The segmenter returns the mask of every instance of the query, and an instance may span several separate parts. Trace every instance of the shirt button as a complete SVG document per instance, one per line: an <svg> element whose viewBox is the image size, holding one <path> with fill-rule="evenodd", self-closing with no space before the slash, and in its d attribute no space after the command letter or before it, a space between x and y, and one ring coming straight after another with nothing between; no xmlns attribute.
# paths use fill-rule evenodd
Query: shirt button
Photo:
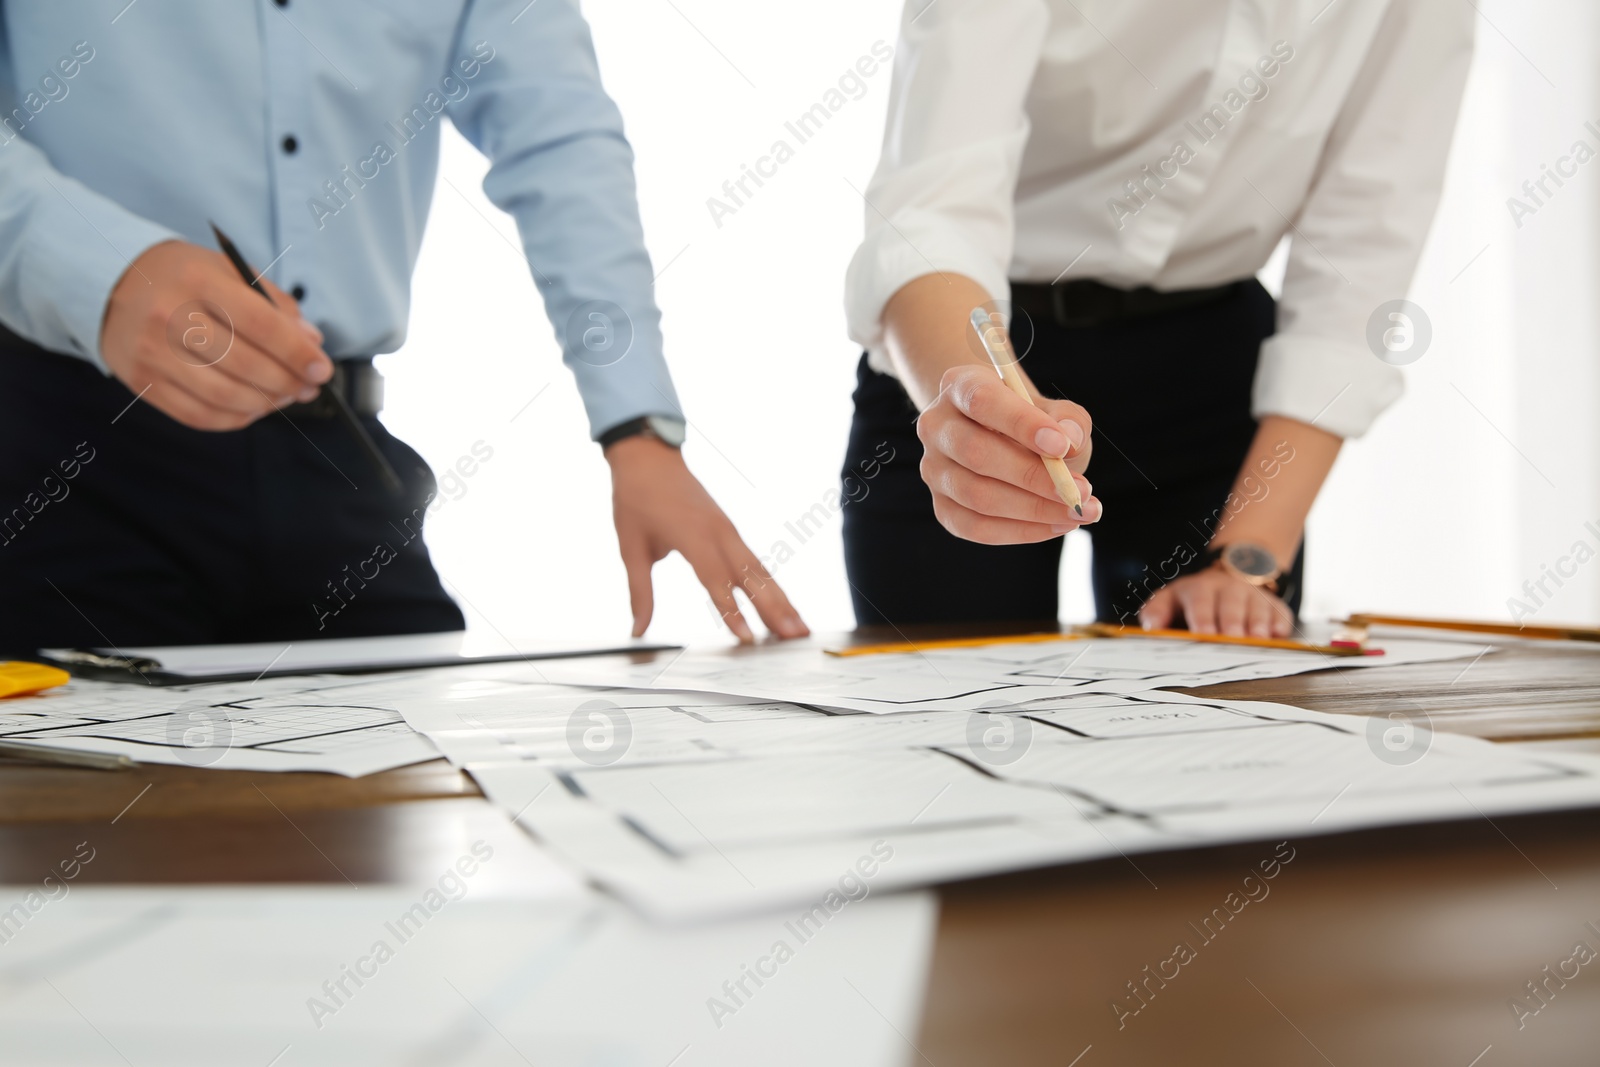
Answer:
<svg viewBox="0 0 1600 1067"><path fill-rule="evenodd" d="M298 145L297 139L292 135L286 135L282 140L281 145L284 152L291 155L297 151Z"/></svg>
<svg viewBox="0 0 1600 1067"><path fill-rule="evenodd" d="M288 6L289 0L275 0L276 4L281 8Z"/></svg>
<svg viewBox="0 0 1600 1067"><path fill-rule="evenodd" d="M290 292L294 299L298 302L304 301L306 290L304 286L300 284L296 284L292 288Z"/></svg>

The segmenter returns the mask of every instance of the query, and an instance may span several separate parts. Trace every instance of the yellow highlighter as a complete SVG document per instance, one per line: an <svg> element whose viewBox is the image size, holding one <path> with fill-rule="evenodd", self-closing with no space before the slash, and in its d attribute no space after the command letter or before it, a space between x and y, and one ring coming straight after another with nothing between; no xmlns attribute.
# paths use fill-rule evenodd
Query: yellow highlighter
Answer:
<svg viewBox="0 0 1600 1067"><path fill-rule="evenodd" d="M129 756L60 747L31 740L0 740L0 757L6 760L105 770L123 770L137 765ZM25 696L66 684L71 677L66 671L46 665L22 661L0 661L0 698Z"/></svg>
<svg viewBox="0 0 1600 1067"><path fill-rule="evenodd" d="M25 661L0 661L0 698L27 695L66 684L70 679L68 672L57 668Z"/></svg>

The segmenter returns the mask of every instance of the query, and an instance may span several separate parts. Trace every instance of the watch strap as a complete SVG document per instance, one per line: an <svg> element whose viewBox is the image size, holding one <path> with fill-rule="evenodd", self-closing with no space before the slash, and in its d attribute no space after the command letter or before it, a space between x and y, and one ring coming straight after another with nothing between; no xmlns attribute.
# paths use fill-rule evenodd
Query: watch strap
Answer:
<svg viewBox="0 0 1600 1067"><path fill-rule="evenodd" d="M1256 580L1224 562L1225 556L1231 545L1230 543L1210 545L1200 558L1199 570L1205 570L1222 564L1225 569L1251 584L1280 596L1284 593L1283 589L1286 572L1281 561L1276 561L1278 565L1277 573L1265 580Z"/></svg>
<svg viewBox="0 0 1600 1067"><path fill-rule="evenodd" d="M682 444L681 421L667 416L645 415L626 421L605 431L597 438L597 442L603 449L628 438L643 435L649 435L674 448L680 448ZM673 428L678 430L675 440L659 431L656 426L663 421L669 422Z"/></svg>
<svg viewBox="0 0 1600 1067"><path fill-rule="evenodd" d="M630 437L649 432L648 417L639 417L619 424L603 432L597 439L597 443L604 448Z"/></svg>

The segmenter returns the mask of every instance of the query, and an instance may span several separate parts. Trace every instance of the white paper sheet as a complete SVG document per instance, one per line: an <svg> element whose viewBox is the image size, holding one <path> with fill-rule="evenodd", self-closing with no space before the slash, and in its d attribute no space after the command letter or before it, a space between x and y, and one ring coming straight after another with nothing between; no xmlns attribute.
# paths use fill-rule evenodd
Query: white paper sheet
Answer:
<svg viewBox="0 0 1600 1067"><path fill-rule="evenodd" d="M813 646L765 647L738 654L694 652L658 654L650 663L629 663L613 657L540 664L544 680L557 683L702 691L876 713L903 711L982 711L1014 708L1034 701L1089 692L1135 694L1168 687L1193 687L1327 670L1342 671L1479 656L1487 646L1402 639L1385 642L1383 656L1342 657L1274 649L1136 638L1096 638L844 657L827 656Z"/></svg>
<svg viewBox="0 0 1600 1067"><path fill-rule="evenodd" d="M937 912L931 895L874 896L849 903L816 929L793 927L794 915L779 914L692 928L653 929L613 903L590 896L526 899L426 896L423 890L384 887L233 889L83 887L38 909L0 948L0 1067L64 1067L121 1062L182 1067L382 1064L477 1067L534 1063L546 1067L694 1067L775 1064L899 1067L915 1057L903 1034L914 1040ZM0 887L0 906L22 899L35 887Z"/></svg>
<svg viewBox="0 0 1600 1067"><path fill-rule="evenodd" d="M409 727L394 706L351 694L362 679L326 676L268 679L257 682L162 687L78 680L60 688L0 704L0 739L66 747L128 756L139 762L264 771L322 771L354 777L438 758L434 745ZM390 675L388 682L403 685L404 675Z"/></svg>
<svg viewBox="0 0 1600 1067"><path fill-rule="evenodd" d="M871 715L683 692L605 691L529 685L504 677L429 681L388 698L529 831L588 877L649 914L677 919L802 903L858 881L875 889L917 886L1032 866L1242 840L1294 838L1331 831L1600 804L1600 760L1526 753L1471 738L1434 734L1413 706L1396 703L1396 718L1327 715L1269 703L1217 701L1159 692L1130 695L1086 692L1039 701L1023 712L914 711Z"/></svg>

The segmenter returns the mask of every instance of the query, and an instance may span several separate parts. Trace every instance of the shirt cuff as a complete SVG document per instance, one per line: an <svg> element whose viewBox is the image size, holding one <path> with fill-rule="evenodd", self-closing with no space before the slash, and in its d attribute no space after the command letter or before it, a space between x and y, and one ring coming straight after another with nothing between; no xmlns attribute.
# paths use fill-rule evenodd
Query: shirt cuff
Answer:
<svg viewBox="0 0 1600 1067"><path fill-rule="evenodd" d="M1259 419L1270 414L1296 419L1345 438L1360 437L1369 429L1379 414L1399 398L1405 386L1400 370L1379 360L1365 347L1314 336L1279 335L1268 338L1262 345L1253 388L1253 414Z"/></svg>
<svg viewBox="0 0 1600 1067"><path fill-rule="evenodd" d="M614 363L601 366L569 355L568 362L574 372L590 426L591 439L597 441L607 431L626 422L648 415L663 415L682 420L684 416L665 359L658 350L644 352L635 351Z"/></svg>
<svg viewBox="0 0 1600 1067"><path fill-rule="evenodd" d="M66 353L87 360L108 374L100 344L105 313L113 289L137 257L158 243L183 238L174 231L135 214L72 180L53 182L61 196L46 196L40 200L40 216L31 227L32 246L25 257L32 284L25 286L24 304L35 310L27 315L35 343L54 350L66 344Z"/></svg>
<svg viewBox="0 0 1600 1067"><path fill-rule="evenodd" d="M892 223L874 229L858 249L847 271L845 308L850 339L872 351L881 348L884 331L882 317L885 306L897 291L920 276L942 273L961 274L974 280L994 299L1009 299L1010 290L1006 267L937 214L910 209L897 214Z"/></svg>

